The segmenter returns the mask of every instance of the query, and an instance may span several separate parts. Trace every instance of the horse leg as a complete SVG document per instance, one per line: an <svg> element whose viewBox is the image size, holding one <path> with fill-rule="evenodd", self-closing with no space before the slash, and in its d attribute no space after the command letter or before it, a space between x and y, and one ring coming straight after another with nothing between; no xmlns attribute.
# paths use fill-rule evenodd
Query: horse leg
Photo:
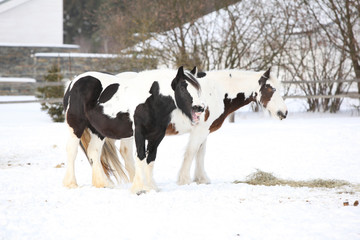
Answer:
<svg viewBox="0 0 360 240"><path fill-rule="evenodd" d="M158 188L153 177L153 170L155 162L157 151L157 149L160 143L163 138L162 136L161 139L158 139L154 142L149 142L148 145L148 150L149 152L147 157L147 161L145 165L145 172L146 186L146 190L149 191L153 190L158 191L160 190Z"/></svg>
<svg viewBox="0 0 360 240"><path fill-rule="evenodd" d="M71 127L70 129L70 133L67 144L66 148L67 154L67 163L65 176L63 180L63 186L70 188L74 188L78 187L77 182L75 176L75 160L77 155L79 143L80 139L73 133L73 129Z"/></svg>
<svg viewBox="0 0 360 240"><path fill-rule="evenodd" d="M136 149L135 168L135 173L132 186L131 187L131 192L134 193L139 194L143 192L144 192L144 167L146 155L145 146L145 136L144 138L139 125L139 127L135 127L135 134L134 132L135 138Z"/></svg>
<svg viewBox="0 0 360 240"><path fill-rule="evenodd" d="M121 139L120 146L120 153L125 163L125 168L129 174L130 182L133 182L134 177L135 173L134 161L133 154L133 138L129 138L125 139Z"/></svg>
<svg viewBox="0 0 360 240"><path fill-rule="evenodd" d="M210 182L210 180L207 175L205 171L204 164L204 160L206 149L206 139L200 146L196 156L196 160L195 171L194 181L199 184L209 184Z"/></svg>
<svg viewBox="0 0 360 240"><path fill-rule="evenodd" d="M178 185L182 185L189 184L191 183L190 172L192 162L195 156L198 152L201 145L205 140L208 134L208 130L196 129L192 131L190 135L189 140L182 165L178 176L178 182L177 180Z"/></svg>
<svg viewBox="0 0 360 240"><path fill-rule="evenodd" d="M87 150L87 154L92 163L92 185L98 188L110 187L110 182L107 177L105 173L100 160L102 148L105 140L101 140L97 135L93 134L91 134L91 139Z"/></svg>
<svg viewBox="0 0 360 240"><path fill-rule="evenodd" d="M153 139L148 139L147 154L145 151L145 137L141 133L140 129L135 129L135 136L137 151L136 168L134 180L131 190L133 193L137 193L148 192L152 190L158 191L157 186L153 178L153 170L157 152L158 147L165 135L166 128L162 131L158 130L152 136L157 136ZM146 157L146 162L144 161Z"/></svg>
<svg viewBox="0 0 360 240"><path fill-rule="evenodd" d="M159 191L158 187L157 186L153 177L153 172L154 164L155 162L153 161L149 163L146 163L145 168L145 169L146 187L147 191L156 190L154 191Z"/></svg>
<svg viewBox="0 0 360 240"><path fill-rule="evenodd" d="M158 191L158 188L153 178L153 175L154 161L147 163L145 159L141 160L140 159L139 157L136 157L135 164L135 174L133 183L131 188L131 192L134 193L139 194L153 190ZM151 156L150 152L148 156Z"/></svg>

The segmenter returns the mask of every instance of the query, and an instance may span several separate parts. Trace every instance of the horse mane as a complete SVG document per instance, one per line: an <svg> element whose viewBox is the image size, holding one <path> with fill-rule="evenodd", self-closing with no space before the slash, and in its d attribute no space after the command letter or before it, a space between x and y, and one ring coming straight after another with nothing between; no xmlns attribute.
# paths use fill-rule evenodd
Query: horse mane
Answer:
<svg viewBox="0 0 360 240"><path fill-rule="evenodd" d="M198 91L202 90L201 89L200 83L197 80L191 73L187 72L185 72L186 79L185 77L185 79Z"/></svg>

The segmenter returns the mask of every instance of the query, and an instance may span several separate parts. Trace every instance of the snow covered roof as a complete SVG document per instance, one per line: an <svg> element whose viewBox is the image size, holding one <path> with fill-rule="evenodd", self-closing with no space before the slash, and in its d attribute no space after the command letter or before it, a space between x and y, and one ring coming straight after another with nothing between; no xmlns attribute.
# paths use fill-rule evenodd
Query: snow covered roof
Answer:
<svg viewBox="0 0 360 240"><path fill-rule="evenodd" d="M0 0L0 42L22 44L56 44L58 45L63 44L63 0L5 0Z"/></svg>
<svg viewBox="0 0 360 240"><path fill-rule="evenodd" d="M7 11L20 5L26 2L31 1L29 0L0 0L0 13Z"/></svg>
<svg viewBox="0 0 360 240"><path fill-rule="evenodd" d="M118 55L114 54L106 54L88 53L68 53L56 52L53 52L49 53L36 53L32 55L35 57L63 57L82 58L114 58L119 57Z"/></svg>
<svg viewBox="0 0 360 240"><path fill-rule="evenodd" d="M67 48L78 49L79 47L79 45L69 44L52 44L28 43L16 43L4 42L0 42L0 48L1 46L8 47L41 47L58 48Z"/></svg>
<svg viewBox="0 0 360 240"><path fill-rule="evenodd" d="M7 77L0 77L0 82L20 82L18 83L23 82L36 82L36 80L32 78L23 78Z"/></svg>

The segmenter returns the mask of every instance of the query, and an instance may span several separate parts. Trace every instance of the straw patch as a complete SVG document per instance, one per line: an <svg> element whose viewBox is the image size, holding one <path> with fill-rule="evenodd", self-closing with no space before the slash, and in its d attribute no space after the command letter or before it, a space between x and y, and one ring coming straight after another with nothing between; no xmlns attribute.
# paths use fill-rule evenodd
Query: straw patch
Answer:
<svg viewBox="0 0 360 240"><path fill-rule="evenodd" d="M306 181L302 181L286 180L275 177L272 173L268 173L257 169L255 173L251 174L247 177L245 181L239 181L237 180L232 183L238 184L239 183L244 183L252 185L277 186L284 186L299 187L318 188L337 188L345 186L352 186L349 182L341 180L336 180L332 179L330 180L318 179Z"/></svg>

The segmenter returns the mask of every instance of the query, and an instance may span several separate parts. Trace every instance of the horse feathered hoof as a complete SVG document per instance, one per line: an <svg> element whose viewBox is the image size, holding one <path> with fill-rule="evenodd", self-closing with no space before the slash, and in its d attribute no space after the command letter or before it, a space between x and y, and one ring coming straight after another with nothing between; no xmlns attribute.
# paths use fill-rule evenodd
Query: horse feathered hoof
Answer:
<svg viewBox="0 0 360 240"><path fill-rule="evenodd" d="M94 175L93 176L92 181L92 185L97 188L111 188L113 187L113 183L109 181L104 177L102 178L98 178L98 176Z"/></svg>
<svg viewBox="0 0 360 240"><path fill-rule="evenodd" d="M72 189L78 188L78 187L77 183L73 183L67 184L63 183L63 186L67 188Z"/></svg>
<svg viewBox="0 0 360 240"><path fill-rule="evenodd" d="M179 185L186 185L191 184L192 181L191 180L190 176L179 176L177 183Z"/></svg>
<svg viewBox="0 0 360 240"><path fill-rule="evenodd" d="M79 185L75 182L77 181L66 181L64 178L63 185L65 187L71 189L77 188L78 186Z"/></svg>
<svg viewBox="0 0 360 240"><path fill-rule="evenodd" d="M197 177L194 179L194 183L195 182L198 184L210 184L211 182L209 178L207 177Z"/></svg>
<svg viewBox="0 0 360 240"><path fill-rule="evenodd" d="M139 184L133 184L130 190L133 194L140 195L146 193L148 193L152 191L159 192L159 191L158 187L154 184L149 185Z"/></svg>
<svg viewBox="0 0 360 240"><path fill-rule="evenodd" d="M72 178L67 175L69 174L66 174L65 178L63 180L63 186L67 188L73 189L78 187L78 185L75 179L76 178Z"/></svg>

